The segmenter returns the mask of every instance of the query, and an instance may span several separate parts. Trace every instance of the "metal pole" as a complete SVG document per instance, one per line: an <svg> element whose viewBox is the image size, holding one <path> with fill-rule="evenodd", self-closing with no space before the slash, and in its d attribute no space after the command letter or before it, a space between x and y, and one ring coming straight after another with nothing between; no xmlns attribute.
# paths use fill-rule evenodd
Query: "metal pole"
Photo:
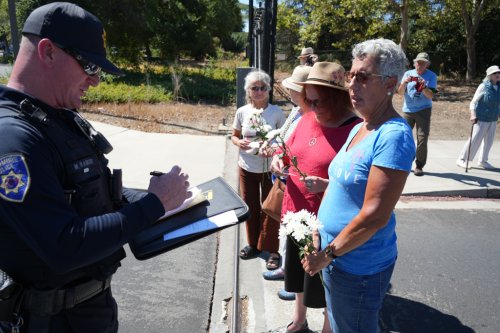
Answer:
<svg viewBox="0 0 500 333"><path fill-rule="evenodd" d="M271 82L270 103L274 102L273 101L274 79L275 55L276 34L277 16L278 4L278 0L273 0L272 6L271 29L270 41L269 64L269 71L268 73L271 78Z"/></svg>
<svg viewBox="0 0 500 333"><path fill-rule="evenodd" d="M254 65L254 61L255 57L254 52L255 44L253 36L254 32L254 13L253 0L249 0L249 11L248 15L249 19L248 28L248 41L249 53L248 51L249 57L249 67L251 67Z"/></svg>
<svg viewBox="0 0 500 333"><path fill-rule="evenodd" d="M239 256L235 254L234 259L234 272L233 297L232 318L231 333L239 333L239 323L240 319L239 312ZM234 253L239 253L239 248L240 226L238 223L235 229L235 248Z"/></svg>

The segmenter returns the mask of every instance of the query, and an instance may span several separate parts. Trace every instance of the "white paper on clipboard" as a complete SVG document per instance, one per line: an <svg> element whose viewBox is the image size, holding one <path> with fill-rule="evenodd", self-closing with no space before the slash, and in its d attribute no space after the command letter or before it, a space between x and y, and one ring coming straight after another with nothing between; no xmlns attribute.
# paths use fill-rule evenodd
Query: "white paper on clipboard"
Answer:
<svg viewBox="0 0 500 333"><path fill-rule="evenodd" d="M189 235L203 232L237 223L238 222L238 218L234 210L232 210L204 219L200 220L178 229L174 230L171 232L164 234L163 239L165 241L171 240L177 238Z"/></svg>

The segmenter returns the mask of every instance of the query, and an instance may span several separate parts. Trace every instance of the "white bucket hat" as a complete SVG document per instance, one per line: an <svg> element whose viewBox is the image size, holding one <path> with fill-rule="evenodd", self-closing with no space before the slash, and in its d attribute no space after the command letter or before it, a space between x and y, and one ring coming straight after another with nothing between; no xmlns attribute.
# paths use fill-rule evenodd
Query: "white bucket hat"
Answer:
<svg viewBox="0 0 500 333"><path fill-rule="evenodd" d="M500 72L500 70L499 66L495 65L494 66L490 66L486 71L486 75L488 76L498 72Z"/></svg>
<svg viewBox="0 0 500 333"><path fill-rule="evenodd" d="M308 66L301 65L296 67L293 71L292 76L287 78L282 81L282 85L286 88L293 90L297 92L301 92L303 88L303 86L296 84L299 83L305 82L310 72L312 67Z"/></svg>

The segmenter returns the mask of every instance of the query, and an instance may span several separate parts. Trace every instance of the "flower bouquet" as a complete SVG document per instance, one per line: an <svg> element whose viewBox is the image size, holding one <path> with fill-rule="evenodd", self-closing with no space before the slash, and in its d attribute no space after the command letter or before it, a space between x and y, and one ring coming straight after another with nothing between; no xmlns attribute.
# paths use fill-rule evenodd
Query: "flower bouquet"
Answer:
<svg viewBox="0 0 500 333"><path fill-rule="evenodd" d="M299 248L299 257L301 258L315 250L313 242L313 232L319 229L322 226L315 215L304 209L295 213L290 211L285 214L279 232L279 237L282 238L290 237Z"/></svg>
<svg viewBox="0 0 500 333"><path fill-rule="evenodd" d="M258 109L253 112L250 116L248 122L248 126L251 130L255 131L255 136L257 139L257 141L251 142L249 146L251 148L245 151L249 154L257 155L261 146L266 139L266 134L273 128L266 123L264 118L262 117L263 109Z"/></svg>

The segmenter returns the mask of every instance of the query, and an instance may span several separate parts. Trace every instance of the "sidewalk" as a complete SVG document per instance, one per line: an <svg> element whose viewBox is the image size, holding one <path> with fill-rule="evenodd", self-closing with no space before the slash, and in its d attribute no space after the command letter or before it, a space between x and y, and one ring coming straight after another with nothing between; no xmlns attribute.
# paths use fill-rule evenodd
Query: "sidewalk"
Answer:
<svg viewBox="0 0 500 333"><path fill-rule="evenodd" d="M190 182L194 185L218 176L223 176L233 187L237 189L237 148L224 136L205 136L144 133L99 123L93 123L95 127L105 135L114 147L114 151L108 155L111 167L122 167L125 186L137 188L147 188L150 170L169 170L172 165L179 164L190 176ZM483 198L500 198L500 141L496 141L490 153L490 163L498 168L494 170L485 170L476 168L475 163L471 163L472 168L467 173L455 164L458 155L464 143L460 141L430 141L428 163L424 169L425 175L419 178L410 173L401 199L396 208L401 209L415 206L404 196L457 196ZM260 274L266 270L263 258L239 262L240 299L244 298L244 310L245 332L282 332L291 319L294 303L282 301L275 295L284 282L264 280ZM221 231L210 327L210 333L228 332L231 327L227 311L231 309L233 288L236 245L236 227ZM488 200L469 202L449 202L432 199L432 201L418 201L422 208L442 207L453 205L462 209L472 208L500 210L500 200ZM322 325L322 310L310 309L308 316L309 327L314 331L320 330ZM239 237L240 247L245 244L244 225L241 224Z"/></svg>

